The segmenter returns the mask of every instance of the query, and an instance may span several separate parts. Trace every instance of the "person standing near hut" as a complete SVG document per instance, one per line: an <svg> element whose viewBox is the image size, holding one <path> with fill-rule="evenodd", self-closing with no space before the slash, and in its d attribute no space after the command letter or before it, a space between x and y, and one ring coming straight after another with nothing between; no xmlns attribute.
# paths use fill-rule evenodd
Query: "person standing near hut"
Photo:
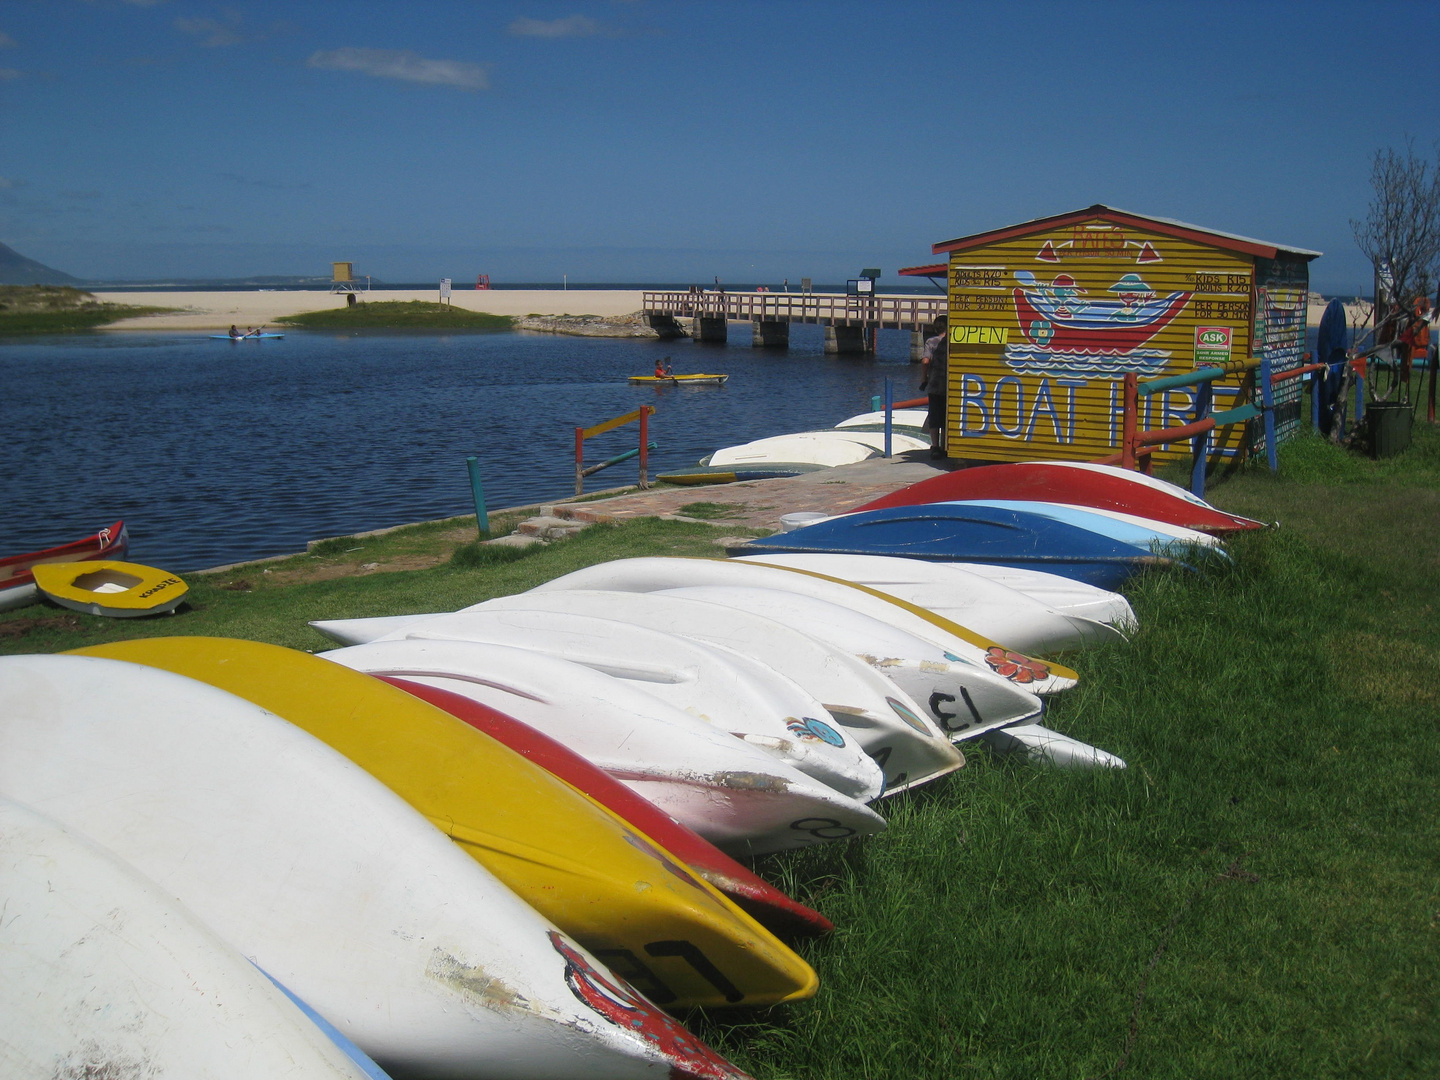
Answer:
<svg viewBox="0 0 1440 1080"><path fill-rule="evenodd" d="M941 313L932 325L933 335L926 338L920 386L928 395L928 410L926 426L930 433L931 443L930 458L940 459L946 456L945 444L946 400L948 381L948 316Z"/></svg>

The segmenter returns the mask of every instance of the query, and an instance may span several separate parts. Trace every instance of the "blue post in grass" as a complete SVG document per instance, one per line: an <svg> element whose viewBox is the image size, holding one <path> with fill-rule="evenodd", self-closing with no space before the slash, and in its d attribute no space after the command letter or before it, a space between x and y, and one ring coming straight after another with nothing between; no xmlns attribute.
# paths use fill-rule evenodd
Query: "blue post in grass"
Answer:
<svg viewBox="0 0 1440 1080"><path fill-rule="evenodd" d="M884 455L887 459L892 456L892 424L893 402L893 386L891 377L886 377L884 384L884 408L885 412L884 425Z"/></svg>
<svg viewBox="0 0 1440 1080"><path fill-rule="evenodd" d="M1203 497L1205 490L1210 434L1208 430L1195 436L1192 441L1192 451L1193 457L1191 487L1192 493L1198 497ZM1194 420L1198 422L1210 415L1213 395L1213 383L1204 381L1197 388Z"/></svg>
<svg viewBox="0 0 1440 1080"><path fill-rule="evenodd" d="M1322 380L1329 368L1321 367L1311 373L1312 415L1312 431L1318 434L1320 430L1320 405L1322 390Z"/></svg>
<svg viewBox="0 0 1440 1080"><path fill-rule="evenodd" d="M481 534L489 534L488 518L482 484L478 467L478 459L474 456L469 456L466 460L467 466L477 518L477 528Z"/></svg>
<svg viewBox="0 0 1440 1080"><path fill-rule="evenodd" d="M1271 379L1272 364L1268 355L1262 357L1260 368L1261 396L1264 413L1263 419L1267 454L1267 460L1270 471L1274 472L1278 471L1278 460L1276 442L1274 412L1274 394Z"/></svg>

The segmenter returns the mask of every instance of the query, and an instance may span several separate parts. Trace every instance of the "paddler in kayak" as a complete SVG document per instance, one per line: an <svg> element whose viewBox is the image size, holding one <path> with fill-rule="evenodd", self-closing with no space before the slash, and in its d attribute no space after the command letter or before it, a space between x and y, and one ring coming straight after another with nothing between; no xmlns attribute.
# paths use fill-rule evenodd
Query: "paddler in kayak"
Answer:
<svg viewBox="0 0 1440 1080"><path fill-rule="evenodd" d="M236 325L232 324L229 330L229 335L232 340L237 340L243 336Z"/></svg>

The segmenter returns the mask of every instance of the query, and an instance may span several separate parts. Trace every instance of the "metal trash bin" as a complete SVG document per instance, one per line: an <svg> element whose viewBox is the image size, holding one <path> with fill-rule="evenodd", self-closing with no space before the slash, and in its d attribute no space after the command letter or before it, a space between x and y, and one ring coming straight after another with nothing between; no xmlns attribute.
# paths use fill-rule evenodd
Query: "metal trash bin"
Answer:
<svg viewBox="0 0 1440 1080"><path fill-rule="evenodd" d="M1367 404L1365 415L1371 456L1378 459L1398 455L1409 447L1412 435L1413 409L1409 403L1397 402L1372 402Z"/></svg>

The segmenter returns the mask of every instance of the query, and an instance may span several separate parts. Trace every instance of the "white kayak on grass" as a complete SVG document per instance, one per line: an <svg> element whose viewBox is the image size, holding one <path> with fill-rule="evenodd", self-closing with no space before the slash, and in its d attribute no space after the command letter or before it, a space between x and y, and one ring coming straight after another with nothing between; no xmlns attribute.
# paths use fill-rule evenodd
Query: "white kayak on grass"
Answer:
<svg viewBox="0 0 1440 1080"><path fill-rule="evenodd" d="M963 756L953 748L944 732L924 717L924 707L856 656L784 624L734 607L655 593L579 591L526 593L490 600L463 610L543 610L608 618L725 647L774 667L821 701L827 711L884 771L888 795L948 773L963 765Z"/></svg>
<svg viewBox="0 0 1440 1080"><path fill-rule="evenodd" d="M1031 763L1065 769L1126 768L1126 763L1117 756L1038 724L1022 723L988 732L982 737L992 749L1002 755L1023 754Z"/></svg>
<svg viewBox="0 0 1440 1080"><path fill-rule="evenodd" d="M1021 656L969 628L874 589L813 573L780 569L739 560L662 557L647 557L611 561L579 570L536 587L533 592L578 589L649 592L704 585L768 588L811 596L870 616L932 643L953 662L977 667L983 672L1004 672L1000 677L1036 694L1049 694L1073 687L1078 677L1070 668Z"/></svg>
<svg viewBox="0 0 1440 1080"><path fill-rule="evenodd" d="M754 744L738 739L638 688L636 684L544 653L502 645L466 641L402 639L368 643L320 654L329 660L371 674L396 676L445 689L492 707L538 729L596 765L677 820L731 854L756 855L881 831L885 821L864 805L803 774Z"/></svg>
<svg viewBox="0 0 1440 1080"><path fill-rule="evenodd" d="M927 609L1020 652L1043 654L1125 639L1123 635L1105 623L1057 611L1026 594L951 563L890 556L813 553L778 554L741 556L737 561L819 573L873 588Z"/></svg>
<svg viewBox="0 0 1440 1080"><path fill-rule="evenodd" d="M246 1080L262 1076L283 1076L303 1080L366 1080L377 1075L352 1059L271 981L171 896L105 849L17 802L0 796L0 885L4 914L0 921L0 1059L6 1080L54 1080L58 1077L144 1077L156 1080Z"/></svg>
<svg viewBox="0 0 1440 1080"><path fill-rule="evenodd" d="M928 415L928 408L892 409L892 427L906 427L914 429L923 429ZM846 419L835 425L837 431L857 427L883 426L885 419L885 412L881 410L859 414Z"/></svg>
<svg viewBox="0 0 1440 1080"><path fill-rule="evenodd" d="M884 433L859 430L825 429L769 437L719 449L712 454L705 463L709 466L735 466L774 462L810 463L831 467L853 463L881 456L884 449ZM892 454L929 447L927 441L894 431L892 435Z"/></svg>
<svg viewBox="0 0 1440 1080"><path fill-rule="evenodd" d="M1022 593L1061 613L1109 625L1127 634L1138 630L1138 621L1128 601L1123 595L1062 576L1038 570L994 564L957 562L949 564Z"/></svg>
<svg viewBox="0 0 1440 1080"><path fill-rule="evenodd" d="M746 740L842 794L865 802L880 795L884 786L884 773L853 739L821 717L828 715L823 703L768 665L727 649L609 619L536 610L518 611L473 610L435 616L418 626L378 640L401 638L476 641L526 648L583 665L623 680L726 732Z"/></svg>
<svg viewBox="0 0 1440 1080"><path fill-rule="evenodd" d="M798 629L860 658L925 706L927 715L953 740L971 738L993 728L1040 716L1044 706L1040 698L989 672L952 660L940 647L872 617L811 596L773 589L727 586L695 586L662 591L661 594L717 604L755 613Z"/></svg>
<svg viewBox="0 0 1440 1080"><path fill-rule="evenodd" d="M643 1029L585 997L575 972L598 966L398 796L338 752L259 706L205 684L148 666L81 655L0 657L0 790L103 845L182 903L232 947L288 987L385 1067L435 1077L544 1077L579 1074L620 1078L709 1075L646 1034L672 1022L644 1004L625 1010Z"/></svg>

